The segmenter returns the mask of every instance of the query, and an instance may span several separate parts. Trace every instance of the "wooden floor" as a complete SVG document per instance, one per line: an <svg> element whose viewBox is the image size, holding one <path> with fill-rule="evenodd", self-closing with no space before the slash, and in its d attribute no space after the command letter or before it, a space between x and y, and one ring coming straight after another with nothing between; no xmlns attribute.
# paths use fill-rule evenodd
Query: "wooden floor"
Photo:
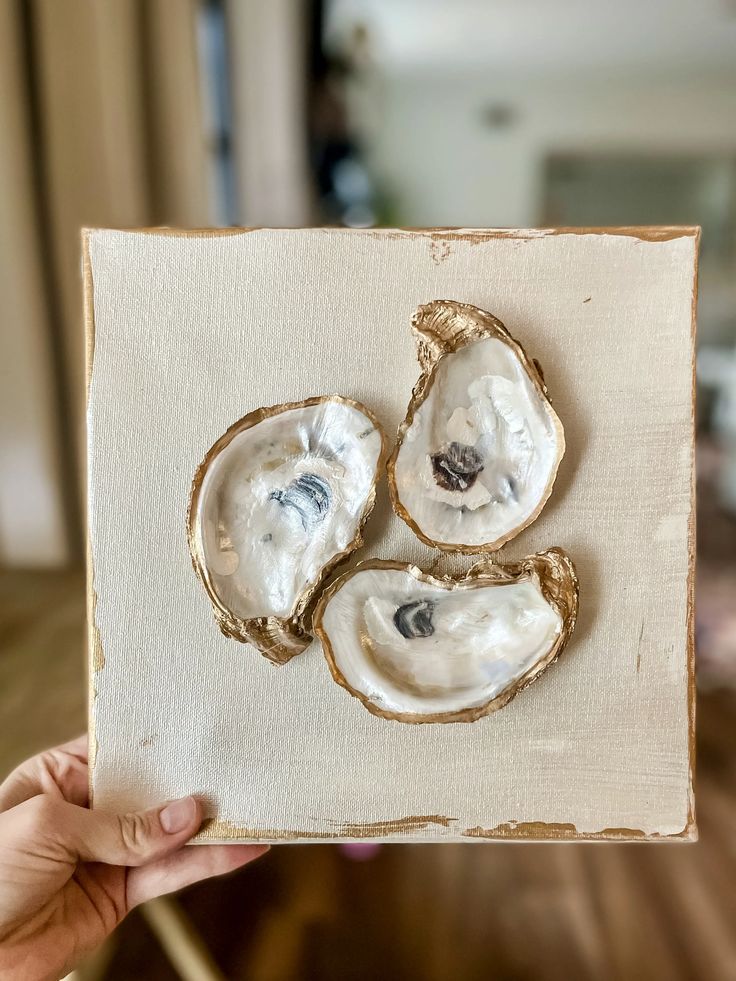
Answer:
<svg viewBox="0 0 736 981"><path fill-rule="evenodd" d="M582 979L723 981L736 978L736 695L720 693L701 697L698 712L698 776L696 793L701 840L696 844L569 844L407 845L385 846L364 862L353 861L339 846L279 846L255 866L227 880L201 884L182 895L181 903L202 933L227 979L349 981L512 979L576 981ZM1 574L0 581L0 768L2 772L32 751L75 734L84 728L83 583L79 574ZM176 977L138 912L121 926L108 978L165 981Z"/></svg>

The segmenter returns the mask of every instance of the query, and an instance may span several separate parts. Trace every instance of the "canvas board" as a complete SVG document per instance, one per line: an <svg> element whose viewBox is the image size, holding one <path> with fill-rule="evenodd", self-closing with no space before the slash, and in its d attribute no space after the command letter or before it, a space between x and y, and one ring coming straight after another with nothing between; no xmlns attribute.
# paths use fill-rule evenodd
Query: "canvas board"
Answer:
<svg viewBox="0 0 736 981"><path fill-rule="evenodd" d="M693 800L693 365L698 229L689 228L528 230L89 230L83 234L88 350L90 738L93 806L122 812L193 792L206 802L208 818L199 840L335 841L370 838L389 841L692 839L695 835ZM417 305L439 298L466 301L494 313L543 367L550 396L566 430L567 450L552 497L537 521L504 547L498 558L510 561L557 544L573 556L580 578L580 620L567 650L540 680L501 710L471 724L408 725L375 717L333 681L317 642L282 668L219 632L188 552L185 516L192 475L209 447L234 421L258 407L336 392L364 402L394 434L419 374L409 320ZM442 572L471 566L474 558L439 557L392 514L384 480L360 557L395 558Z"/></svg>

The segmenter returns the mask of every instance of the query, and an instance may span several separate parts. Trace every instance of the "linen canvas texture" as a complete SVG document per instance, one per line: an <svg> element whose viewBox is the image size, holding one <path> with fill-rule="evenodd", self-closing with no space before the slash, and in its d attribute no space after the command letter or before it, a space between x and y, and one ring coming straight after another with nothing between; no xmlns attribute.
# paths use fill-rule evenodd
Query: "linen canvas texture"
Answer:
<svg viewBox="0 0 736 981"><path fill-rule="evenodd" d="M124 812L190 793L204 797L210 817L199 840L451 840L693 837L692 771L693 356L697 229L399 231L259 230L200 232L91 230L84 237L88 341L90 708L93 806ZM323 394L346 394L373 409L391 439L404 415L419 370L409 322L415 307L437 298L473 303L497 316L543 368L550 398L565 427L567 449L551 499L538 519L497 555L507 562L557 544L573 557L580 579L580 615L570 646L542 678L500 711L471 724L408 725L376 718L333 681L317 642L282 668L219 632L205 591L193 573L184 519L193 473L210 446L234 421L256 408ZM373 556L408 561L441 572L471 567L478 557L438 556L392 514L384 479L357 560Z"/></svg>

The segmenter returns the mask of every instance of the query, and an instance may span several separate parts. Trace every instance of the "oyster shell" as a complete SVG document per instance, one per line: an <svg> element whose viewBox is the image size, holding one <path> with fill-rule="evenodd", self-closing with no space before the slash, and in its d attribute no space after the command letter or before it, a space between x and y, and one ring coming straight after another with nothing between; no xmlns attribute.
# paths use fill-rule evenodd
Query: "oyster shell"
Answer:
<svg viewBox="0 0 736 981"><path fill-rule="evenodd" d="M561 549L553 548L513 564L495 565L486 560L476 565L466 575L436 578L412 565L371 559L344 574L327 588L314 610L314 626L335 681L357 697L369 711L380 717L410 723L437 722L471 722L500 708L541 674L562 652L575 626L578 606L578 582L572 561Z"/></svg>
<svg viewBox="0 0 736 981"><path fill-rule="evenodd" d="M425 543L447 551L473 553L496 550L535 520L549 497L565 447L563 427L549 401L540 366L530 359L498 319L472 305L443 300L419 307L412 320L422 370L388 465L389 487L394 510Z"/></svg>
<svg viewBox="0 0 736 981"><path fill-rule="evenodd" d="M326 396L256 410L235 423L214 443L194 476L188 511L188 537L193 565L208 594L221 630L235 639L255 645L268 659L281 664L302 651L311 641L308 624L311 600L330 571L362 543L361 530L373 506L377 481L385 461L386 439L374 415L360 403L337 396Z"/></svg>

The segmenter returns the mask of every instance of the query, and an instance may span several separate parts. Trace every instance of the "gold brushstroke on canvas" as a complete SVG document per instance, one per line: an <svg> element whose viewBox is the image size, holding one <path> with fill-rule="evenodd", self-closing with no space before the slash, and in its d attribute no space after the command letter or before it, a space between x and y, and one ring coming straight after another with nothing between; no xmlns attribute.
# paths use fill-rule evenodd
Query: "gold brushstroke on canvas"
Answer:
<svg viewBox="0 0 736 981"><path fill-rule="evenodd" d="M334 831L306 831L264 828L252 829L241 827L227 820L206 819L197 837L200 841L236 839L265 841L328 840L349 838L364 839L416 833L427 829L430 825L449 828L451 823L458 819L435 814L406 817L369 823L331 822L338 825Z"/></svg>
<svg viewBox="0 0 736 981"><path fill-rule="evenodd" d="M507 839L562 841L568 840L579 841L663 841L683 840L688 841L696 840L697 836L689 823L681 832L669 835L664 835L657 832L647 833L638 829L609 827L596 832L581 832L571 823L529 822L512 822L502 823L492 828L473 827L466 830L462 836L467 838L499 841Z"/></svg>

